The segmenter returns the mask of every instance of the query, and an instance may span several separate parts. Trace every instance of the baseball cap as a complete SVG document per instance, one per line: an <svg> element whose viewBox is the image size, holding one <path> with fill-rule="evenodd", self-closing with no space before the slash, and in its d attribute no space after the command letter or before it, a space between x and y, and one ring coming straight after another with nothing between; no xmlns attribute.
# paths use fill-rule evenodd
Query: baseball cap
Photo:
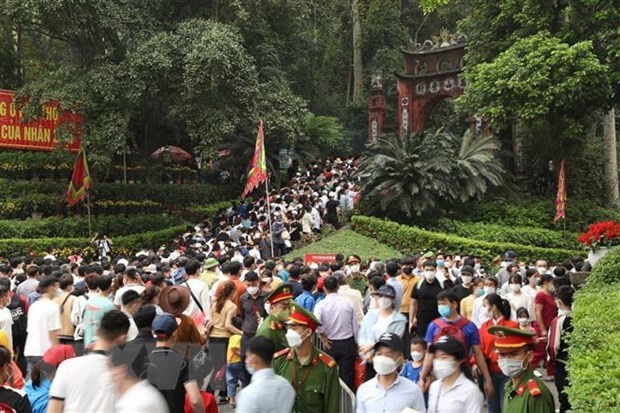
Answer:
<svg viewBox="0 0 620 413"><path fill-rule="evenodd" d="M122 258L117 261L117 264L121 264L125 266L126 268L129 264L129 261L126 259Z"/></svg>
<svg viewBox="0 0 620 413"><path fill-rule="evenodd" d="M459 361L465 357L465 349L463 344L457 339L451 336L444 335L440 337L437 341L429 346L429 351L433 354L436 350L440 350L450 355L455 356Z"/></svg>
<svg viewBox="0 0 620 413"><path fill-rule="evenodd" d="M168 313L164 313L155 316L152 325L152 330L155 335L159 337L170 337L177 330L178 326L175 318L172 314Z"/></svg>
<svg viewBox="0 0 620 413"><path fill-rule="evenodd" d="M467 274L472 275L474 274L474 270L471 266L467 265L464 265L461 269L461 274Z"/></svg>
<svg viewBox="0 0 620 413"><path fill-rule="evenodd" d="M375 350L381 346L385 346L397 351L403 352L404 348L404 343L400 336L396 334L387 332L381 335L379 339L375 344L373 348Z"/></svg>
<svg viewBox="0 0 620 413"><path fill-rule="evenodd" d="M396 297L395 289L392 286L388 285L382 285L378 290L372 293L372 295L376 295L394 298Z"/></svg>
<svg viewBox="0 0 620 413"><path fill-rule="evenodd" d="M506 261L510 261L516 258L517 258L517 254L513 251L506 251L503 257L503 260Z"/></svg>
<svg viewBox="0 0 620 413"><path fill-rule="evenodd" d="M144 271L147 273L153 273L157 272L157 266L155 264L151 264L147 266Z"/></svg>
<svg viewBox="0 0 620 413"><path fill-rule="evenodd" d="M71 345L62 344L58 344L50 348L43 356L43 361L47 364L52 365L57 367L64 361L68 359L76 357L75 351Z"/></svg>

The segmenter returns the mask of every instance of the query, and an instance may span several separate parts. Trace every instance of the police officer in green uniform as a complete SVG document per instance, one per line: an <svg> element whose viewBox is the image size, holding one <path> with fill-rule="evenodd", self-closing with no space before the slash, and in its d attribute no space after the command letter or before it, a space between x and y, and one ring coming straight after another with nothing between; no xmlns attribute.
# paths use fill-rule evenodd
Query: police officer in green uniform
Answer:
<svg viewBox="0 0 620 413"><path fill-rule="evenodd" d="M266 297L266 301L270 303L270 314L262 321L257 330L256 336L263 336L268 338L274 342L275 346L276 352L288 347L286 336L286 328L285 324L289 317L290 305L293 295L291 286L287 284L281 284Z"/></svg>
<svg viewBox="0 0 620 413"><path fill-rule="evenodd" d="M294 412L299 413L339 413L340 396L339 375L336 361L313 345L312 337L316 329L320 324L314 315L297 304L293 302L291 309L286 337L290 348L284 349L274 355L273 368L276 373L290 381L294 388L296 393Z"/></svg>
<svg viewBox="0 0 620 413"><path fill-rule="evenodd" d="M503 373L512 380L507 381L504 398L504 413L555 413L554 397L543 381L536 377L530 365L533 358L534 341L535 333L502 326L492 326L488 331L495 336L495 346L499 354L498 364Z"/></svg>

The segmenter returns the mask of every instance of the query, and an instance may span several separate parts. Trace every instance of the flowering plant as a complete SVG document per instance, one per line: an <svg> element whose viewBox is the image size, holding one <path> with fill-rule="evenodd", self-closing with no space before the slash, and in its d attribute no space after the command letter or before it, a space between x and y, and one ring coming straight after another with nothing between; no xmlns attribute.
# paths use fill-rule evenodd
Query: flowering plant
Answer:
<svg viewBox="0 0 620 413"><path fill-rule="evenodd" d="M578 238L578 242L587 248L595 250L602 246L609 247L616 245L620 245L620 224L614 221L604 221L602 222L594 223L589 226L587 231L581 234Z"/></svg>

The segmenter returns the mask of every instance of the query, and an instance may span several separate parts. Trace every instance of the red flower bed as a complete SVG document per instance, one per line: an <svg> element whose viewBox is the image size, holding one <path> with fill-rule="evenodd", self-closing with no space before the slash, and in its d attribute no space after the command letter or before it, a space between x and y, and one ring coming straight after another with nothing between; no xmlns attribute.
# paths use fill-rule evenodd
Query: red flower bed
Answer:
<svg viewBox="0 0 620 413"><path fill-rule="evenodd" d="M589 226L587 231L581 234L578 238L578 242L590 248L596 248L601 245L608 246L616 245L620 244L620 224L614 221L604 221L602 222L594 223Z"/></svg>

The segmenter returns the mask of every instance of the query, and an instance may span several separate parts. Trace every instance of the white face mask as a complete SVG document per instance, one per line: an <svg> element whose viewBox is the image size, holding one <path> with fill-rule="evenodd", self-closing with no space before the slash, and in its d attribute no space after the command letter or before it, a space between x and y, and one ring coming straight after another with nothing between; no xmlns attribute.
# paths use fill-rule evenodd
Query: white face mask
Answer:
<svg viewBox="0 0 620 413"><path fill-rule="evenodd" d="M526 368L524 365L526 360L517 360L505 358L498 358L498 364L503 374L507 376L512 378L520 375Z"/></svg>
<svg viewBox="0 0 620 413"><path fill-rule="evenodd" d="M247 292L252 296L256 295L258 293L259 289L257 286L251 286L247 287Z"/></svg>
<svg viewBox="0 0 620 413"><path fill-rule="evenodd" d="M373 367L377 373L377 374L382 375L388 375L396 371L397 367L397 362L391 358L386 356L379 355L373 357Z"/></svg>
<svg viewBox="0 0 620 413"><path fill-rule="evenodd" d="M351 265L350 268L350 272L353 273L359 273L360 271L360 265Z"/></svg>
<svg viewBox="0 0 620 413"><path fill-rule="evenodd" d="M463 275L461 278L463 283L463 285L469 285L472 281L473 277L468 275L468 276Z"/></svg>
<svg viewBox="0 0 620 413"><path fill-rule="evenodd" d="M378 305L381 309L386 309L390 307L392 305L393 301L391 298L385 297L379 297L377 301Z"/></svg>
<svg viewBox="0 0 620 413"><path fill-rule="evenodd" d="M433 359L433 375L438 379L442 379L449 376L455 372L457 367L457 362L453 360L445 360Z"/></svg>
<svg viewBox="0 0 620 413"><path fill-rule="evenodd" d="M424 357L424 353L415 351L410 352L412 360L417 362L422 360Z"/></svg>
<svg viewBox="0 0 620 413"><path fill-rule="evenodd" d="M488 286L484 286L483 289L485 293L485 294L489 294L497 292L495 287Z"/></svg>
<svg viewBox="0 0 620 413"><path fill-rule="evenodd" d="M541 275L543 275L547 273L547 268L543 267L537 267L537 272Z"/></svg>
<svg viewBox="0 0 620 413"><path fill-rule="evenodd" d="M266 313L269 314L270 314L271 307L269 302L265 302L264 307Z"/></svg>
<svg viewBox="0 0 620 413"><path fill-rule="evenodd" d="M424 276L427 282L431 282L435 279L435 275L436 277L435 271L424 271Z"/></svg>
<svg viewBox="0 0 620 413"><path fill-rule="evenodd" d="M510 284L510 290L513 292L519 292L521 289L521 285L517 284Z"/></svg>
<svg viewBox="0 0 620 413"><path fill-rule="evenodd" d="M530 323L529 319L527 318L518 318L519 325L524 327L529 325Z"/></svg>
<svg viewBox="0 0 620 413"><path fill-rule="evenodd" d="M302 344L303 340L300 334L296 332L296 331L289 328L287 331L286 336L287 342L290 348L296 348L300 346Z"/></svg>

